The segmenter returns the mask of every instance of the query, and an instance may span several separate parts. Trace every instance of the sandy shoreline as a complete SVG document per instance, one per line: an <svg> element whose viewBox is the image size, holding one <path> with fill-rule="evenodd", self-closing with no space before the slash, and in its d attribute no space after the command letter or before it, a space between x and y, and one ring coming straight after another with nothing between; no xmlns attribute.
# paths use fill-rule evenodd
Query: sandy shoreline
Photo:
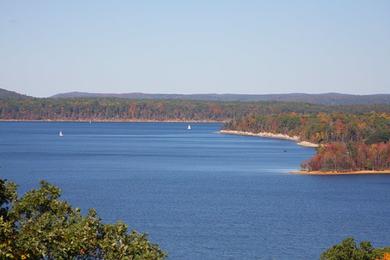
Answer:
<svg viewBox="0 0 390 260"><path fill-rule="evenodd" d="M363 175L382 174L390 174L390 169L386 170L371 170L351 171L340 172L334 171L306 171L302 170L298 171L291 171L290 173L294 174L307 175Z"/></svg>
<svg viewBox="0 0 390 260"><path fill-rule="evenodd" d="M220 130L220 133L223 134L241 135L246 136L252 136L270 138L280 139L287 140L295 141L298 145L306 147L310 147L315 148L319 146L318 144L313 143L305 141L300 141L300 138L297 136L291 136L283 134L277 134L266 132L262 132L256 133L243 131L229 130Z"/></svg>

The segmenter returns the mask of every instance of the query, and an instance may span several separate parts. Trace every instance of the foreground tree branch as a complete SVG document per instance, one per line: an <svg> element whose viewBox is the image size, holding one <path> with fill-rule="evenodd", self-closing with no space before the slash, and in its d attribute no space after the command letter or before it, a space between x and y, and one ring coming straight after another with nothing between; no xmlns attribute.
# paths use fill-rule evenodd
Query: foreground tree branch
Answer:
<svg viewBox="0 0 390 260"><path fill-rule="evenodd" d="M166 258L166 253L161 250L158 245L149 242L146 235L133 231L129 233L127 225L120 222L113 224L103 224L95 210L90 209L86 216L81 215L80 209L71 207L67 202L60 199L61 192L59 188L44 181L40 182L40 188L31 190L21 197L17 196L16 184L0 179L0 259L135 259L143 259L150 260Z"/></svg>

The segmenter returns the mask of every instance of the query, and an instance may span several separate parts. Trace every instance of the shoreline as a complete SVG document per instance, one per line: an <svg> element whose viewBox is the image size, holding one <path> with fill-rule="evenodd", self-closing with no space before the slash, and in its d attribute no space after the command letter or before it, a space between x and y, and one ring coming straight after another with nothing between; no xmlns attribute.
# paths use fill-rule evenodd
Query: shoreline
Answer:
<svg viewBox="0 0 390 260"><path fill-rule="evenodd" d="M78 119L80 120L72 119L47 119L37 120L17 119L0 119L0 122L85 122L89 123L90 121L93 123L100 123L105 122L110 123L108 122L117 123L128 123L132 122L147 123L160 123L158 122L165 123L223 123L226 121L210 120L153 120L123 119L119 119L115 120L109 119Z"/></svg>
<svg viewBox="0 0 390 260"><path fill-rule="evenodd" d="M267 132L261 132L257 133L244 131L230 130L220 130L220 133L223 134L239 135L246 136L251 136L269 138L287 140L294 141L298 145L305 147L316 148L320 146L317 144L306 141L300 141L300 138L297 136L291 136L283 134L278 134Z"/></svg>
<svg viewBox="0 0 390 260"><path fill-rule="evenodd" d="M332 176L341 175L373 175L386 174L390 174L390 169L386 169L388 170L369 170L349 171L303 171L305 170L294 171L288 172L292 174L303 175L334 175Z"/></svg>

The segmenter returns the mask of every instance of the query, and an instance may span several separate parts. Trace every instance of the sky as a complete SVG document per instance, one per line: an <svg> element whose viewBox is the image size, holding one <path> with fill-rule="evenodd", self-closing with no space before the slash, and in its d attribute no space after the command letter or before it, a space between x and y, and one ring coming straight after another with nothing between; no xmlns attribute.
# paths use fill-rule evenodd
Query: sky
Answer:
<svg viewBox="0 0 390 260"><path fill-rule="evenodd" d="M296 92L313 93L337 92L356 94L390 93L390 0L299 1L281 0L257 1L181 0L103 1L93 0L40 1L0 0L0 87L29 95L43 97L65 92L76 91L111 93L141 92L148 93L236 93L249 94L292 93Z"/></svg>

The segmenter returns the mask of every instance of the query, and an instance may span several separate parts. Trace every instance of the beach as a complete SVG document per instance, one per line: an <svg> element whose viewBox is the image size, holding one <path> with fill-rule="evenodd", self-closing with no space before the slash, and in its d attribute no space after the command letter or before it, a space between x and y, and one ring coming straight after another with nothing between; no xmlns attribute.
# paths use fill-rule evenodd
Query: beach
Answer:
<svg viewBox="0 0 390 260"><path fill-rule="evenodd" d="M299 137L297 136L291 136L283 134L272 133L268 132L261 132L257 133L244 131L230 130L220 130L220 133L223 134L239 135L248 136L254 136L258 137L271 138L288 140L295 141L298 145L306 147L310 147L314 148L319 147L319 145L311 142L305 141L301 141Z"/></svg>

